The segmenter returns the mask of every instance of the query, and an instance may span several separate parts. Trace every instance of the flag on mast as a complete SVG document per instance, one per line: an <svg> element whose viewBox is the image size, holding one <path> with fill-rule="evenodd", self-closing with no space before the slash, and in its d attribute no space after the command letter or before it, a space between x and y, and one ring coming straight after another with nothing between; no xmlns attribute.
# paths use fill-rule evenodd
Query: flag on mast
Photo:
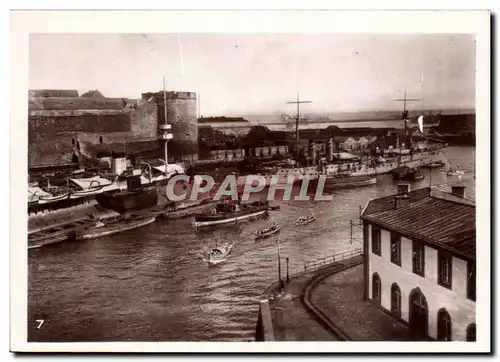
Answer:
<svg viewBox="0 0 500 362"><path fill-rule="evenodd" d="M424 133L423 130L423 123L424 117L422 114L420 117L419 115L418 121L418 125L419 129L422 134Z"/></svg>

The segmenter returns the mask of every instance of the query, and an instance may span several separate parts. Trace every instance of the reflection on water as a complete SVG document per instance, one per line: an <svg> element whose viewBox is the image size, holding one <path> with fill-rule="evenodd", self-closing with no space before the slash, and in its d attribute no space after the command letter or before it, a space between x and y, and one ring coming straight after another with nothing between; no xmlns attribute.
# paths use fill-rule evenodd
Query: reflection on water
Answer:
<svg viewBox="0 0 500 362"><path fill-rule="evenodd" d="M300 201L280 202L281 209L270 213L269 217L242 224L223 227L195 230L190 219L162 221L117 235L84 242L66 243L29 251L29 341L147 341L252 340L258 308L257 304L261 294L268 285L276 280L278 275L276 236L256 241L253 236L257 229L266 227L276 221L283 227L279 235L283 261L288 256L290 260L290 273L303 270L304 262L361 246L361 231L358 221L360 205L364 206L369 199L389 195L397 189L390 175L380 175L376 186L332 192L333 200L328 202ZM474 188L474 148L450 148L445 152L451 163L466 171L464 181L467 187ZM210 267L201 259L206 248L223 241L233 241L235 245L228 259L220 265ZM431 179L426 169L426 178L412 184L412 189L428 186L430 178L434 185L457 180L456 176L448 178L442 169L433 169ZM293 223L298 216L307 215L312 210L318 219L314 222L297 228ZM36 319L45 319L43 328L36 330ZM282 262L282 275L286 276L286 263ZM350 225L353 219L353 236L351 244Z"/></svg>

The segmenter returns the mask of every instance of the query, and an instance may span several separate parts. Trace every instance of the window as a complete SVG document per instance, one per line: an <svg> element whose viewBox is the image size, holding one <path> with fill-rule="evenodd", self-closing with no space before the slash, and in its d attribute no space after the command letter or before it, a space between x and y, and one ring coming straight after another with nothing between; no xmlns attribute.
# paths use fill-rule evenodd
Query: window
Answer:
<svg viewBox="0 0 500 362"><path fill-rule="evenodd" d="M417 274L423 277L425 277L425 251L424 246L421 242L413 241L413 273Z"/></svg>
<svg viewBox="0 0 500 362"><path fill-rule="evenodd" d="M76 142L74 137L73 139L72 137L72 145L74 146Z"/></svg>
<svg viewBox="0 0 500 362"><path fill-rule="evenodd" d="M381 256L381 229L376 226L372 225L372 252L377 255Z"/></svg>
<svg viewBox="0 0 500 362"><path fill-rule="evenodd" d="M451 319L449 313L443 308L438 311L437 332L437 340L442 341L451 341Z"/></svg>
<svg viewBox="0 0 500 362"><path fill-rule="evenodd" d="M372 279L372 299L377 302L380 303L381 299L381 281L379 275L376 273L374 273Z"/></svg>
<svg viewBox="0 0 500 362"><path fill-rule="evenodd" d="M393 283L391 287L391 313L395 316L399 318L401 317L401 292L399 286L395 283Z"/></svg>
<svg viewBox="0 0 500 362"><path fill-rule="evenodd" d="M439 284L447 288L451 289L452 283L452 256L444 251L438 251L438 284Z"/></svg>
<svg viewBox="0 0 500 362"><path fill-rule="evenodd" d="M476 267L475 262L468 262L467 267L467 298L474 301L476 300Z"/></svg>
<svg viewBox="0 0 500 362"><path fill-rule="evenodd" d="M99 143L102 144L103 142L103 137L101 136L99 136Z"/></svg>
<svg viewBox="0 0 500 362"><path fill-rule="evenodd" d="M397 234L393 233L391 233L391 262L397 265L401 266L401 236Z"/></svg>
<svg viewBox="0 0 500 362"><path fill-rule="evenodd" d="M467 327L466 336L466 341L469 342L475 342L476 340L476 325L474 322Z"/></svg>

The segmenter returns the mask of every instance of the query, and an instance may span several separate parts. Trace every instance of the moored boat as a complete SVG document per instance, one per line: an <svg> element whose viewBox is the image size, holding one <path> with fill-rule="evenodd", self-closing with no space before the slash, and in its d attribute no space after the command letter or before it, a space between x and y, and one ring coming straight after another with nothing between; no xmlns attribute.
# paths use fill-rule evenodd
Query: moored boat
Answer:
<svg viewBox="0 0 500 362"><path fill-rule="evenodd" d="M405 166L401 166L399 167L393 171L393 178L396 180L401 180L416 181L422 179L424 177L423 173L420 168L412 168Z"/></svg>
<svg viewBox="0 0 500 362"><path fill-rule="evenodd" d="M295 222L296 227L297 226L300 226L308 224L316 220L316 217L313 215L309 215L311 216L302 216L298 218Z"/></svg>
<svg viewBox="0 0 500 362"><path fill-rule="evenodd" d="M103 193L98 194L94 197L101 207L113 210L122 214L129 211L150 208L157 206L158 202L158 193L155 186L144 187L141 183L140 175L127 176L127 189L113 192Z"/></svg>
<svg viewBox="0 0 500 362"><path fill-rule="evenodd" d="M113 221L106 224L102 221L98 220L93 226L75 233L75 234L70 236L70 239L77 240L81 240L92 239L112 235L141 227L148 225L152 223L156 220L156 217L147 217L134 216L130 217L127 217L117 221Z"/></svg>
<svg viewBox="0 0 500 362"><path fill-rule="evenodd" d="M226 224L231 223L237 223L237 222L265 215L268 211L268 202L258 202L246 205L244 204L222 203L216 205L215 209L212 209L208 212L201 214L195 214L194 219L194 226L197 227Z"/></svg>
<svg viewBox="0 0 500 362"><path fill-rule="evenodd" d="M50 203L59 201L64 200L69 198L70 194L67 188L53 188L49 190L43 190L47 192L47 194L42 195L38 196L38 203L41 204Z"/></svg>
<svg viewBox="0 0 500 362"><path fill-rule="evenodd" d="M98 187L94 187L90 189L84 190L80 190L74 191L70 194L70 198L73 199L79 198L87 196L91 196L96 195L102 193L104 186L100 186Z"/></svg>
<svg viewBox="0 0 500 362"><path fill-rule="evenodd" d="M324 186L324 190L329 190L345 188L352 188L359 187L377 185L377 180L376 175L367 175L353 176L349 174L339 174L337 175L331 175L325 176ZM311 182L314 186L318 187L319 180L317 179Z"/></svg>
<svg viewBox="0 0 500 362"><path fill-rule="evenodd" d="M281 228L277 223L274 223L273 225L267 228L259 230L256 233L256 239L262 239L279 232Z"/></svg>

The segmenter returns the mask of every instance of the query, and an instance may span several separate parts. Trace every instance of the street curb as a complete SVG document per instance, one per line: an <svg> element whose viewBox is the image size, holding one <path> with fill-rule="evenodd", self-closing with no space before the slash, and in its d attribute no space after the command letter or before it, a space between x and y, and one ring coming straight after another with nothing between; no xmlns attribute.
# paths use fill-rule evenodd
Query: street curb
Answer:
<svg viewBox="0 0 500 362"><path fill-rule="evenodd" d="M350 341L353 339L340 328L318 307L311 301L311 294L320 282L332 275L345 270L359 265L363 263L362 257L360 260L352 260L349 264L339 263L342 267L328 271L323 274L318 275L314 277L307 282L300 295L300 300L306 311L310 314L322 325L341 341Z"/></svg>

